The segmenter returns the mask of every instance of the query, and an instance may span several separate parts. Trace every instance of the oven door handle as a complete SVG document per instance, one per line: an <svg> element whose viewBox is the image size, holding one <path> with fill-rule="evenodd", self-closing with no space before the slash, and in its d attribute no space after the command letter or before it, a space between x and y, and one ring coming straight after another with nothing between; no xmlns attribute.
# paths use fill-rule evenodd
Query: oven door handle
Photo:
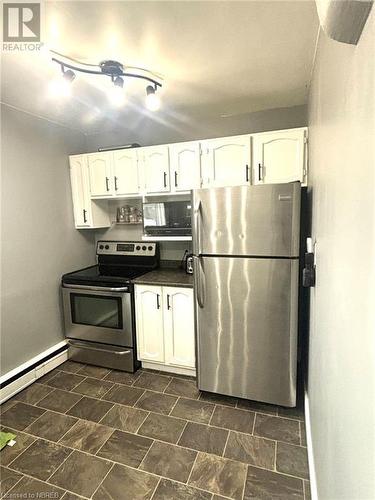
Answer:
<svg viewBox="0 0 375 500"><path fill-rule="evenodd" d="M130 350L118 351L111 350L99 348L91 346L87 346L83 344L71 342L72 341L68 340L68 344L73 347L102 352L119 355L123 355L128 354L131 352Z"/></svg>
<svg viewBox="0 0 375 500"><path fill-rule="evenodd" d="M103 292L107 291L112 292L130 292L129 287L107 287L95 286L83 285L67 284L63 284L64 289L65 288L76 289L84 290L97 291L103 291Z"/></svg>

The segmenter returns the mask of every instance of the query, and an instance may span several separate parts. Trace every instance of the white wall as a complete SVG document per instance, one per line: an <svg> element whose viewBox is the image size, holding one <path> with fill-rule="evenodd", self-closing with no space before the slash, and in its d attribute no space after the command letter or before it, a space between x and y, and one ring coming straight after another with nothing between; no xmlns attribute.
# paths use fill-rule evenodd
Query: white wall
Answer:
<svg viewBox="0 0 375 500"><path fill-rule="evenodd" d="M352 46L334 42L321 33L317 52L309 103L311 196L312 200L312 233L317 242L317 282L311 298L311 324L309 354L308 391L318 494L320 500L360 500L375 499L375 256L375 42L375 9L373 9L358 45Z"/></svg>
<svg viewBox="0 0 375 500"><path fill-rule="evenodd" d="M62 321L60 307L59 282L62 274L94 263L94 235L90 232L80 232L74 229L68 165L68 154L82 151L85 147L85 138L82 134L2 105L2 180L2 233L2 250L1 269L2 273L1 320L1 375L9 371L57 343L63 339Z"/></svg>
<svg viewBox="0 0 375 500"><path fill-rule="evenodd" d="M112 131L88 136L87 143L88 151L95 151L99 147L106 147L134 143L138 143L143 146L203 139L282 129L306 126L307 122L307 109L305 105L286 108L279 108L225 117L216 116L198 117L194 120L187 121L183 118L179 119L175 116L171 117L170 122L166 119L160 121L152 120L145 116L140 117L140 121L135 124L126 122L116 123Z"/></svg>

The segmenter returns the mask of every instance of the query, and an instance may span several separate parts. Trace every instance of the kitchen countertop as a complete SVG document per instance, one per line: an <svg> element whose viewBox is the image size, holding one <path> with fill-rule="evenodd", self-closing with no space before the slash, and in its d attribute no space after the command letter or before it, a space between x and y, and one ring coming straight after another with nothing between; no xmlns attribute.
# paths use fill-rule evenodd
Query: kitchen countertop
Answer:
<svg viewBox="0 0 375 500"><path fill-rule="evenodd" d="M147 273L133 280L133 284L155 285L170 286L193 288L193 275L188 274L187 275L185 271L178 268L165 267L161 267L153 271Z"/></svg>

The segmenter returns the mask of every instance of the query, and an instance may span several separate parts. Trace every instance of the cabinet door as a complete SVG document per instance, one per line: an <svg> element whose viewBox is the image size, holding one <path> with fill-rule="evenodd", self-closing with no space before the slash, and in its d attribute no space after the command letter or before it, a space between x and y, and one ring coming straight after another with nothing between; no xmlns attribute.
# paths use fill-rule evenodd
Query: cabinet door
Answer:
<svg viewBox="0 0 375 500"><path fill-rule="evenodd" d="M151 193L170 192L169 165L169 153L168 146L164 146L159 146L143 148L143 164L145 184L146 193Z"/></svg>
<svg viewBox="0 0 375 500"><path fill-rule="evenodd" d="M89 209L90 205L89 190L87 174L87 163L85 155L70 156L70 173L72 193L73 207L75 226L76 228L85 227L90 227L91 221L91 212Z"/></svg>
<svg viewBox="0 0 375 500"><path fill-rule="evenodd" d="M251 156L250 152L251 144L251 139L250 135L244 135L210 140L206 141L202 144L203 154L207 155L205 162L205 166L204 187L219 187L245 185L249 185L251 181L250 176L251 171L250 166Z"/></svg>
<svg viewBox="0 0 375 500"><path fill-rule="evenodd" d="M196 189L200 187L200 142L189 142L187 143L174 144L169 146L170 156L171 187L171 191L175 192L184 191L188 191L192 189Z"/></svg>
<svg viewBox="0 0 375 500"><path fill-rule="evenodd" d="M253 135L254 173L254 179L257 184L265 183L267 184L297 181L305 182L305 137L306 129L297 129L295 130L289 130L258 134Z"/></svg>
<svg viewBox="0 0 375 500"><path fill-rule="evenodd" d="M115 196L118 196L134 194L138 194L140 190L137 155L136 149L124 149L124 150L113 151L113 166L114 186Z"/></svg>
<svg viewBox="0 0 375 500"><path fill-rule="evenodd" d="M106 152L102 153L88 154L88 163L90 186L90 192L92 197L106 197L112 195L111 170L112 156L112 152Z"/></svg>
<svg viewBox="0 0 375 500"><path fill-rule="evenodd" d="M163 300L161 287L153 286L135 285L136 314L137 335L138 353L138 357L140 360L156 362L164 362L164 345L163 322Z"/></svg>
<svg viewBox="0 0 375 500"><path fill-rule="evenodd" d="M185 288L163 287L164 323L165 347L165 362L170 365L195 368L195 351L194 318L193 290L189 288Z"/></svg>

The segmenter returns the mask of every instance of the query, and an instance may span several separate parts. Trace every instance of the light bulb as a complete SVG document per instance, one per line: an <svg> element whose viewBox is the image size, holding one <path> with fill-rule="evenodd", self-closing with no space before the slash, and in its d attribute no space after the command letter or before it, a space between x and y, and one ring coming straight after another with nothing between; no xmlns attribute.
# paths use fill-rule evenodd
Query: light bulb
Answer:
<svg viewBox="0 0 375 500"><path fill-rule="evenodd" d="M124 90L121 86L113 85L108 91L108 98L110 102L113 106L120 107L124 105L125 101L125 95Z"/></svg>
<svg viewBox="0 0 375 500"><path fill-rule="evenodd" d="M60 97L65 98L70 96L71 92L71 84L75 78L74 72L70 70L66 70L59 78L54 79L50 82L49 89L49 95L52 97Z"/></svg>
<svg viewBox="0 0 375 500"><path fill-rule="evenodd" d="M146 94L147 92L145 104L148 110L153 111L157 111L160 107L160 100L158 96L156 95L155 90L152 86L148 86L146 89Z"/></svg>

